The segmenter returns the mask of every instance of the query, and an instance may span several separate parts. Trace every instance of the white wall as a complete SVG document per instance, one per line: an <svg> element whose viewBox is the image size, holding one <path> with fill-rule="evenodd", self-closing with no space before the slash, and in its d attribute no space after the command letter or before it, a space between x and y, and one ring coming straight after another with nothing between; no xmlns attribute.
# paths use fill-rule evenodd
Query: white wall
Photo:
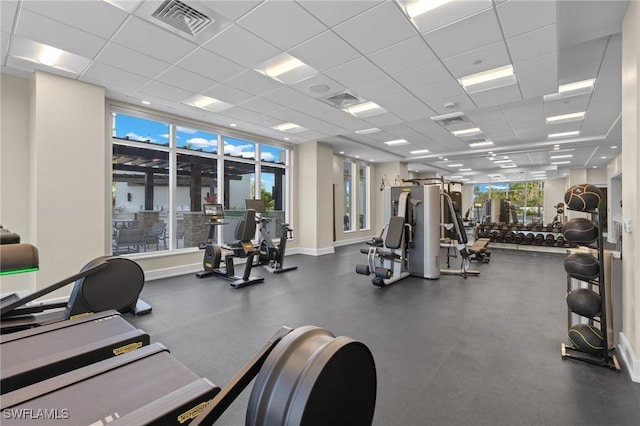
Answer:
<svg viewBox="0 0 640 426"><path fill-rule="evenodd" d="M375 176L372 183L372 213L376 220L372 219L372 226L375 225L372 229L373 234L379 234L385 223L383 200L382 192L378 191L383 178L387 178L392 187L394 186L397 177L404 178L408 177L407 163L397 162L389 163L376 164L372 176Z"/></svg>
<svg viewBox="0 0 640 426"><path fill-rule="evenodd" d="M640 87L640 2L630 1L623 22L622 51L622 195L623 202L622 213L623 221L629 221L632 228L623 234L622 244L623 284L622 298L623 302L623 322L620 337L621 354L634 380L640 382L640 274L637 263L640 256L640 210L638 192L640 185L640 175L637 168L640 163L640 133L638 127L640 119L639 95Z"/></svg>
<svg viewBox="0 0 640 426"><path fill-rule="evenodd" d="M27 243L32 242L31 231L29 225L29 213L31 209L29 194L30 189L29 134L29 124L30 86L28 80L2 74L0 81L0 174L0 224L11 231L18 233L21 237L21 241ZM0 292L12 292L25 289L31 291L35 289L36 278L35 274L20 274L0 277Z"/></svg>
<svg viewBox="0 0 640 426"><path fill-rule="evenodd" d="M556 179L549 179L544 181L544 198L543 202L544 212L543 223L547 224L552 222L557 213L554 207L559 203L564 203L564 195L567 188L566 178L558 178ZM565 208L565 216L567 212Z"/></svg>

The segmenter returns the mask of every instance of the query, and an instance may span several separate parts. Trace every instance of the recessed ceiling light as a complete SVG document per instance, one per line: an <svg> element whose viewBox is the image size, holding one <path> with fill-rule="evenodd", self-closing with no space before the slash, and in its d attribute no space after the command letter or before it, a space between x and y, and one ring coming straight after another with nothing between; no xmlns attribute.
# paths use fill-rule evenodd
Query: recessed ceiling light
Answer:
<svg viewBox="0 0 640 426"><path fill-rule="evenodd" d="M271 127L275 130L281 131L283 132L296 133L301 132L307 130L307 129L294 123L288 122L287 123L283 123L279 125Z"/></svg>
<svg viewBox="0 0 640 426"><path fill-rule="evenodd" d="M592 166L592 168L597 168L599 166L594 166L596 165Z"/></svg>
<svg viewBox="0 0 640 426"><path fill-rule="evenodd" d="M360 158L360 156L358 155L356 155L355 158Z"/></svg>
<svg viewBox="0 0 640 426"><path fill-rule="evenodd" d="M398 140L394 140L383 142L387 145L392 146L406 145L410 143L404 139L399 139Z"/></svg>
<svg viewBox="0 0 640 426"><path fill-rule="evenodd" d="M461 163L457 163L455 164L450 164L446 166L448 167L460 167L464 165Z"/></svg>
<svg viewBox="0 0 640 426"><path fill-rule="evenodd" d="M573 113L555 116L545 118L547 123L564 123L568 122L577 121L584 119L585 112L576 112L578 113Z"/></svg>
<svg viewBox="0 0 640 426"><path fill-rule="evenodd" d="M515 164L507 164L509 165L505 165L499 166L502 168L514 168L518 166Z"/></svg>
<svg viewBox="0 0 640 426"><path fill-rule="evenodd" d="M231 128L232 127L236 127L238 125L235 123L230 123Z"/></svg>
<svg viewBox="0 0 640 426"><path fill-rule="evenodd" d="M443 157L441 156L439 156L438 159L443 159Z"/></svg>
<svg viewBox="0 0 640 426"><path fill-rule="evenodd" d="M560 85L558 88L558 92L553 94L544 95L543 98L546 102L547 101L557 100L569 97L585 94L592 92L596 81L596 79L589 79L580 81Z"/></svg>
<svg viewBox="0 0 640 426"><path fill-rule="evenodd" d="M459 82L467 93L471 94L487 90L498 88L517 83L512 64L481 72L462 77L458 79Z"/></svg>
<svg viewBox="0 0 640 426"><path fill-rule="evenodd" d="M550 159L555 159L568 158L572 158L573 155L569 154L564 154L566 155L558 155L550 156Z"/></svg>
<svg viewBox="0 0 640 426"><path fill-rule="evenodd" d="M449 176L450 179L460 179L464 176L460 175L457 175L453 176Z"/></svg>
<svg viewBox="0 0 640 426"><path fill-rule="evenodd" d="M609 157L606 156L601 156L601 159L605 159Z"/></svg>
<svg viewBox="0 0 640 426"><path fill-rule="evenodd" d="M182 102L184 104L212 112L218 112L223 111L232 107L234 105L207 96L201 95L196 95L189 98Z"/></svg>
<svg viewBox="0 0 640 426"><path fill-rule="evenodd" d="M418 0L410 3L406 6L406 11L409 17L412 18L416 17L441 6L447 3L452 0Z"/></svg>
<svg viewBox="0 0 640 426"><path fill-rule="evenodd" d="M318 71L294 57L286 53L282 53L262 63L255 68L255 71L287 85L295 84L318 74Z"/></svg>
<svg viewBox="0 0 640 426"><path fill-rule="evenodd" d="M501 160L496 160L495 159L494 164L506 163L509 163L513 161L510 159L503 159Z"/></svg>
<svg viewBox="0 0 640 426"><path fill-rule="evenodd" d="M150 105L151 103L151 102L144 100L142 100L141 103L145 105Z"/></svg>
<svg viewBox="0 0 640 426"><path fill-rule="evenodd" d="M472 171L472 169L470 168L462 168L458 170L462 172Z"/></svg>
<svg viewBox="0 0 640 426"><path fill-rule="evenodd" d="M567 131L569 132L564 132L549 134L548 137L551 138L567 137L572 136L576 136L580 134L580 131Z"/></svg>
<svg viewBox="0 0 640 426"><path fill-rule="evenodd" d="M373 127L375 128L371 128L355 131L355 133L360 134L366 134L375 133L381 131L379 130L381 129Z"/></svg>
<svg viewBox="0 0 640 426"><path fill-rule="evenodd" d="M448 158L443 158L444 161L448 161Z"/></svg>
<svg viewBox="0 0 640 426"><path fill-rule="evenodd" d="M284 137L284 140L288 141L291 139L288 137Z"/></svg>
<svg viewBox="0 0 640 426"><path fill-rule="evenodd" d="M451 132L455 137L462 136L474 135L482 132L480 129L476 127L477 128L472 128L460 130L453 131Z"/></svg>
<svg viewBox="0 0 640 426"><path fill-rule="evenodd" d="M38 57L38 61L43 64L49 66L54 66L57 62L61 55L63 51L59 49L49 46L44 46L41 51Z"/></svg>
<svg viewBox="0 0 640 426"><path fill-rule="evenodd" d="M491 146L495 144L491 141L486 140L488 141L477 142L473 142L468 144L469 147L474 148L480 147Z"/></svg>
<svg viewBox="0 0 640 426"><path fill-rule="evenodd" d="M338 153L343 154L344 154L344 151L341 151Z"/></svg>
<svg viewBox="0 0 640 426"><path fill-rule="evenodd" d="M616 149L619 147L615 146L611 146L611 149Z"/></svg>
<svg viewBox="0 0 640 426"><path fill-rule="evenodd" d="M429 153L430 151L426 149L421 149L423 150L418 150L410 151L410 154L415 155Z"/></svg>
<svg viewBox="0 0 640 426"><path fill-rule="evenodd" d="M17 36L12 36L11 44L7 56L7 61L11 60L26 61L47 66L70 73L79 74L90 64L91 60L87 58L44 44L31 40L22 38Z"/></svg>
<svg viewBox="0 0 640 426"><path fill-rule="evenodd" d="M376 103L369 101L361 103L343 109L343 111L347 112L355 116L360 118L367 117L388 112Z"/></svg>
<svg viewBox="0 0 640 426"><path fill-rule="evenodd" d="M555 161L557 162L553 162L549 163L552 165L556 165L569 164L572 162L570 161Z"/></svg>

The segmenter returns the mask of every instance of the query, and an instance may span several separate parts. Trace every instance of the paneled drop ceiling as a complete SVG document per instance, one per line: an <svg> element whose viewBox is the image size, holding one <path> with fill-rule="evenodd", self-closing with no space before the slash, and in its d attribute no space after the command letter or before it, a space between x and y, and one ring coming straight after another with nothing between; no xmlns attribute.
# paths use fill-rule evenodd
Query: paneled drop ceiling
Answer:
<svg viewBox="0 0 640 426"><path fill-rule="evenodd" d="M371 162L405 161L411 170L461 177L473 183L494 180L556 178L573 168L603 167L621 151L621 25L628 1L454 0L418 15L419 1L343 0L300 0L158 1L122 0L52 1L1 1L2 72L27 77L37 69L105 87L109 98L136 105L150 101L149 108L241 130L294 144L319 141L332 145L336 153ZM514 71L498 80L471 85L461 83L464 77L499 68ZM221 101L216 113L184 103L199 94ZM37 58L47 46L61 50L50 67ZM562 86L591 79L594 86L558 93ZM289 132L273 128L291 122L306 130ZM155 16L161 6L170 12L167 17L173 26ZM355 105L360 111L345 111Z"/></svg>

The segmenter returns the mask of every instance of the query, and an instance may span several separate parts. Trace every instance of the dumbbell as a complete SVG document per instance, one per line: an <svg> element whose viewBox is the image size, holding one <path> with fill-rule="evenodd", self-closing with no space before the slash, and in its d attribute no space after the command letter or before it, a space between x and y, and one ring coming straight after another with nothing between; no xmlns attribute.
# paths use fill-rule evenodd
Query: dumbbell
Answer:
<svg viewBox="0 0 640 426"><path fill-rule="evenodd" d="M555 239L553 234L547 234L545 238L545 245L549 246L553 246L555 242Z"/></svg>
<svg viewBox="0 0 640 426"><path fill-rule="evenodd" d="M545 236L542 234L536 234L534 238L533 243L536 245L543 245L545 240Z"/></svg>
<svg viewBox="0 0 640 426"><path fill-rule="evenodd" d="M500 243L504 241L504 234L500 232L499 232L497 233L496 233L494 238L495 242L496 242Z"/></svg>
<svg viewBox="0 0 640 426"><path fill-rule="evenodd" d="M504 237L504 242L507 243L513 243L516 235L514 232L508 232Z"/></svg>
<svg viewBox="0 0 640 426"><path fill-rule="evenodd" d="M534 235L533 233L529 233L525 235L524 239L523 244L527 245L531 245L533 243L534 239Z"/></svg>
<svg viewBox="0 0 640 426"><path fill-rule="evenodd" d="M563 236L562 235L558 235L556 239L556 246L560 247L564 247L565 245L565 240Z"/></svg>
<svg viewBox="0 0 640 426"><path fill-rule="evenodd" d="M519 232L519 233L515 235L514 240L515 243L518 244L523 244L525 238L525 234L521 232Z"/></svg>

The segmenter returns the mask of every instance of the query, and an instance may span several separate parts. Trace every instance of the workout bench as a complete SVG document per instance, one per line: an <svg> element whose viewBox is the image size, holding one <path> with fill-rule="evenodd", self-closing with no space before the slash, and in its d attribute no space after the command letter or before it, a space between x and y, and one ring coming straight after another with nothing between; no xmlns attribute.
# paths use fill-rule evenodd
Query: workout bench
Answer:
<svg viewBox="0 0 640 426"><path fill-rule="evenodd" d="M480 238L475 240L474 244L469 248L470 260L474 260L483 263L489 263L491 253L487 251L487 247L490 241L490 238Z"/></svg>

